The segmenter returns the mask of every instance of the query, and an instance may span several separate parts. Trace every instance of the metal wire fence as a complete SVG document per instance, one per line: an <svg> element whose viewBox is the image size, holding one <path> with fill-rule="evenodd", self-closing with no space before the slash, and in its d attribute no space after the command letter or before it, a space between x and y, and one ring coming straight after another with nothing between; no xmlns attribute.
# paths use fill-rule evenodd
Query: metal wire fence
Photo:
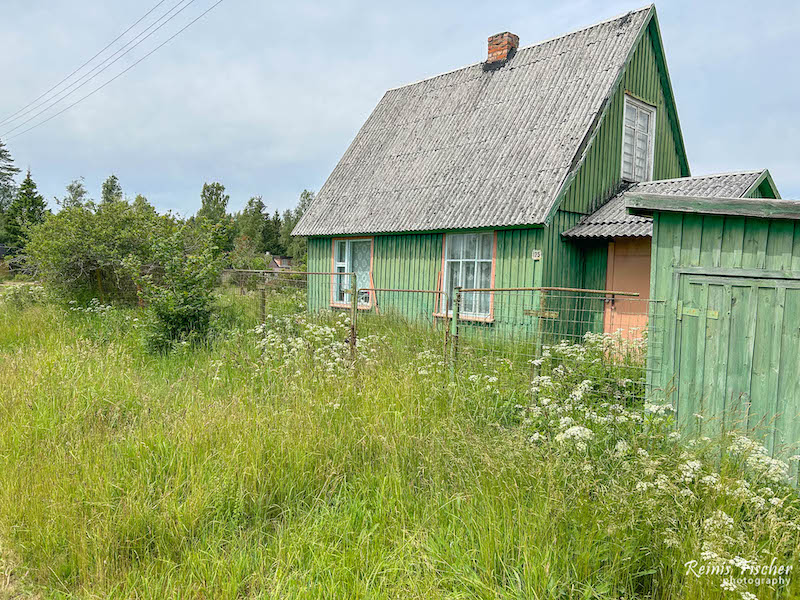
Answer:
<svg viewBox="0 0 800 600"><path fill-rule="evenodd" d="M546 287L539 288L463 289L456 293L452 331L455 368L468 369L471 361L502 360L529 365L531 380L542 377L557 378L573 377L592 381L595 389L604 388L617 395L623 390L627 399L643 399L657 384L654 377L658 372L656 346L662 342L664 304L641 298L636 294L615 291ZM482 307L482 312L474 313L474 307Z"/></svg>
<svg viewBox="0 0 800 600"><path fill-rule="evenodd" d="M268 306L270 315L291 314L299 310L317 314L347 311L350 324L349 345L355 358L360 334L403 335L408 343L436 338L454 374L467 372L479 363L485 368L487 363L513 365L516 373L533 381L543 377L582 377L610 390L625 390L626 397L640 399L657 388L659 345L663 343L664 304L642 298L625 292L550 287L457 289L451 296L441 290L359 287L357 274L341 272L309 272L228 270L223 273L219 288L220 300L230 309L238 311L241 318L254 325L265 322Z"/></svg>

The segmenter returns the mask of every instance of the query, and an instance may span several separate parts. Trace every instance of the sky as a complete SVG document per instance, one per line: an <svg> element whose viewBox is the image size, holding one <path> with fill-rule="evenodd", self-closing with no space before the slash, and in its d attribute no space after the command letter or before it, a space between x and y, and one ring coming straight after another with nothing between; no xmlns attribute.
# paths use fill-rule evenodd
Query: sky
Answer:
<svg viewBox="0 0 800 600"><path fill-rule="evenodd" d="M7 131L38 112L0 126L0 134L21 169L28 168L51 206L71 180L83 176L91 196L99 199L101 182L111 173L118 175L126 195L144 194L159 210L194 215L204 181L222 181L231 196L230 210L240 210L251 196L260 195L272 210L293 207L302 189L318 190L386 89L484 60L488 35L509 30L519 35L522 47L644 6L637 1L507 1L491 5L485 1L393 2L345 0L270 2L259 0L225 0L180 35L94 95L49 122L12 138L121 72L212 5L216 0L180 0L186 9L141 44L57 106L6 136ZM800 64L796 54L800 4L794 0L708 2L665 0L656 5L692 174L769 168L783 197L800 199ZM4 0L0 24L0 121L19 110L88 60L154 6L158 0ZM113 48L118 48L180 1L167 0Z"/></svg>

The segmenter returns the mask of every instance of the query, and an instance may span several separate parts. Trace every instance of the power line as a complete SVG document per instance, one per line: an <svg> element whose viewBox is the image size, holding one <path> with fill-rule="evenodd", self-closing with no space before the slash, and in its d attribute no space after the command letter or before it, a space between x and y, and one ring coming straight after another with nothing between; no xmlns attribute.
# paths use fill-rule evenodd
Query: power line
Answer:
<svg viewBox="0 0 800 600"><path fill-rule="evenodd" d="M81 102L87 99L129 71L175 38L199 20L225 0L219 0L185 26L152 50L146 54L124 70L89 93L50 117L12 136L7 139L13 139L22 135L44 124L66 112Z"/></svg>
<svg viewBox="0 0 800 600"><path fill-rule="evenodd" d="M11 129L7 130L3 135L7 135L15 131L44 113L70 96L93 80L96 76L102 73L125 56L175 18L197 0L190 0L174 14L143 38L139 38L187 0L180 0L174 6L137 36L98 65L49 99L26 111L22 116L46 104L44 108ZM70 88L74 89L65 94ZM81 85L74 86L82 81ZM127 48L126 52L121 52ZM112 58L115 58L109 63Z"/></svg>
<svg viewBox="0 0 800 600"><path fill-rule="evenodd" d="M134 23L124 31L105 47L60 81L49 89L14 113L8 116L0 122L1 125L12 119L21 112L57 88L89 64L123 37L167 0L161 0Z"/></svg>

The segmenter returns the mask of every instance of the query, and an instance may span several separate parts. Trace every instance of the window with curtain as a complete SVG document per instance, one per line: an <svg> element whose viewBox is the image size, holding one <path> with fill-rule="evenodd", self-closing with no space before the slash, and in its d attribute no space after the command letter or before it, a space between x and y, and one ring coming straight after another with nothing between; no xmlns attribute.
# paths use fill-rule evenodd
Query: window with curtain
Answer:
<svg viewBox="0 0 800 600"><path fill-rule="evenodd" d="M447 234L445 241L445 259L443 283L443 291L447 294L448 310L452 310L452 305L455 287L470 288L490 288L492 284L492 272L494 233L481 233ZM484 318L490 316L490 292L463 293L459 315Z"/></svg>
<svg viewBox="0 0 800 600"><path fill-rule="evenodd" d="M622 151L622 179L629 181L647 181L652 179L653 163L655 120L656 112L655 108L626 96L624 103L623 138Z"/></svg>
<svg viewBox="0 0 800 600"><path fill-rule="evenodd" d="M357 240L336 240L334 244L334 269L336 273L356 273L357 289L370 288L370 276L372 240L368 239L359 239ZM346 291L351 289L350 275L335 276L333 299L335 303L350 305L350 294ZM359 305L368 305L370 301L370 292L361 292L358 299Z"/></svg>

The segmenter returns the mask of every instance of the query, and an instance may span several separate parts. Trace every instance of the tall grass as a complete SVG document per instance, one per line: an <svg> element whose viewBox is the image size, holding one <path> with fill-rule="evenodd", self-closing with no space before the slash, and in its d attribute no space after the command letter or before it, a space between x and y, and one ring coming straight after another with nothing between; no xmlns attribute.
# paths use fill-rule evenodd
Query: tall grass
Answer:
<svg viewBox="0 0 800 600"><path fill-rule="evenodd" d="M665 411L622 406L582 385L580 372L536 380L532 396L527 366L479 360L452 382L442 358L441 338L403 324L364 326L356 365L348 361L346 315L307 318L285 294L270 297L268 326L254 330L252 319L230 297L222 321L226 329L205 348L180 347L167 356L152 356L141 349L139 312L98 307L73 311L42 302L1 306L0 316L0 545L13 555L15 587L57 598L725 598L749 590L761 598L789 598L798 595L800 574L786 586L744 586L733 593L720 589L721 578L687 575L684 563L712 551L722 560L775 556L780 563L797 565L798 501L791 488L764 481L764 471L751 471L716 441L697 439L690 447L673 438ZM584 422L594 433L585 440L565 432ZM719 510L735 522L714 527ZM586 406L591 406L598 420L586 421Z"/></svg>

